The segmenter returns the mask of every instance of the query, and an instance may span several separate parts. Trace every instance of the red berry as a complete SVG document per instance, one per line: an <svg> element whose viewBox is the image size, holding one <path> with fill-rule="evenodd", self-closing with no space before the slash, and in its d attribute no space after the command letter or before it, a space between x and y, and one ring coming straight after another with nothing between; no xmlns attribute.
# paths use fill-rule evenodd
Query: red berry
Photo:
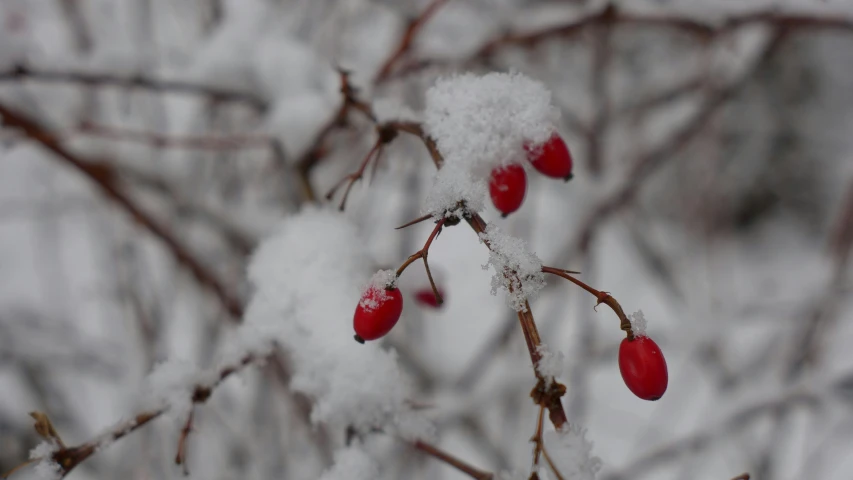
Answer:
<svg viewBox="0 0 853 480"><path fill-rule="evenodd" d="M423 306L430 307L436 309L440 308L441 304L439 304L434 292L433 292L432 288L425 288L420 290L415 293L415 301L419 304ZM438 290L443 300L444 298L444 292L440 287Z"/></svg>
<svg viewBox="0 0 853 480"><path fill-rule="evenodd" d="M378 288L369 288L363 295L355 311L354 320L355 339L361 343L367 340L373 340L383 337L393 328L400 318L403 308L403 296L397 287L390 290Z"/></svg>
<svg viewBox="0 0 853 480"><path fill-rule="evenodd" d="M554 133L547 142L539 146L524 145L528 153L528 159L536 170L549 177L556 178L561 178L567 181L572 178L572 171L573 161L567 146L559 134Z"/></svg>
<svg viewBox="0 0 853 480"><path fill-rule="evenodd" d="M668 383L668 373L665 359L658 345L651 338L644 336L640 336L630 340L626 337L621 343L619 350L618 360L620 372L628 388L639 398L652 401L660 399L666 390Z"/></svg>
<svg viewBox="0 0 853 480"><path fill-rule="evenodd" d="M519 209L525 197L527 183L526 174L523 167L516 164L503 167L498 167L492 171L489 186L491 198L495 206L505 217Z"/></svg>

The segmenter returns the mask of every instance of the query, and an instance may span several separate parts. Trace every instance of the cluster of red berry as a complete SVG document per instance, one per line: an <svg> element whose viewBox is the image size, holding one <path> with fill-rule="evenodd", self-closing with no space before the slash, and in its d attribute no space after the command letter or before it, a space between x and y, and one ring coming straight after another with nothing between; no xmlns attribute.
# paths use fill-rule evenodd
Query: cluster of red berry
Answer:
<svg viewBox="0 0 853 480"><path fill-rule="evenodd" d="M507 166L495 168L491 173L489 186L490 194L493 204L505 217L519 209L525 197L527 185L527 179L524 167L519 164L512 164ZM564 141L558 134L554 133L544 144L537 146L525 145L528 160L535 169L544 175L553 178L559 178L567 181L571 179L573 163L571 155Z"/></svg>
<svg viewBox="0 0 853 480"><path fill-rule="evenodd" d="M662 397L668 386L668 375L666 362L658 345L644 334L634 335L630 331L628 337L622 341L618 354L618 363L621 375L629 390L641 399L653 401ZM394 280L381 289L370 288L365 291L355 311L354 319L355 339L360 343L381 338L390 332L399 320L403 309L403 297ZM527 182L526 174L523 165L514 164L494 169L491 174L490 194L495 207L505 216L517 210L524 200ZM572 178L572 158L564 140L555 132L544 144L537 146L525 145L528 160L535 169L548 177L561 178L567 181ZM424 306L438 308L441 304L439 298L444 295L437 291L423 289L415 293L415 301Z"/></svg>

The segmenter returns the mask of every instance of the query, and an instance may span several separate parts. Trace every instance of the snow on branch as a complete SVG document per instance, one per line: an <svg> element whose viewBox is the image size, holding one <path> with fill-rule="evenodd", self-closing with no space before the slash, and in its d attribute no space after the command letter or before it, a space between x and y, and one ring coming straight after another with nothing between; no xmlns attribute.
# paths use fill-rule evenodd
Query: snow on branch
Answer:
<svg viewBox="0 0 853 480"><path fill-rule="evenodd" d="M522 239L510 236L491 223L480 236L481 241L489 243L490 253L488 263L482 267L486 270L490 265L495 272L491 282L493 295L496 295L498 290L505 290L507 304L516 311L522 312L526 311L525 303L536 297L545 286L544 274L542 270L542 262L535 253L530 250L527 242Z"/></svg>
<svg viewBox="0 0 853 480"><path fill-rule="evenodd" d="M491 73L481 76L467 73L439 79L426 93L426 108L424 114L424 130L435 142L445 161L427 197L426 211L440 218L448 213L458 215L459 202L464 202L471 213L483 210L487 188L486 179L491 169L498 166L523 162L526 156L524 146L525 142L540 143L550 138L560 113L551 103L551 93L543 84L518 73Z"/></svg>
<svg viewBox="0 0 853 480"><path fill-rule="evenodd" d="M430 436L429 427L422 422L395 422L396 418L406 417L410 414L404 404L410 386L397 365L395 353L370 345L360 345L352 340L352 316L371 268L368 255L358 237L357 229L342 214L321 208L307 207L300 213L286 219L274 234L260 245L249 266L249 277L255 288L255 293L247 311L245 327L241 328L237 354L243 349L266 348L271 340L282 346L291 355L294 371L291 387L315 400L311 419L343 429L351 426L360 430L376 427L417 427L417 431L399 431L404 436Z"/></svg>

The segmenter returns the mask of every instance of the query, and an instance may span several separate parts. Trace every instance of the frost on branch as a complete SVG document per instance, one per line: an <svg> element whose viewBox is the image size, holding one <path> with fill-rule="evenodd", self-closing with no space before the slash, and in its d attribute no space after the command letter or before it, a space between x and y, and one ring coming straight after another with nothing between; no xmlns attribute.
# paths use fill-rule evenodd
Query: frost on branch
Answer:
<svg viewBox="0 0 853 480"><path fill-rule="evenodd" d="M633 333L636 337L646 336L647 320L646 320L642 311L638 309L638 311L630 315L629 319Z"/></svg>
<svg viewBox="0 0 853 480"><path fill-rule="evenodd" d="M189 363L181 360L174 359L157 364L146 379L143 392L140 397L143 410L158 410L162 408L167 408L169 417L178 422L184 421L192 408L192 398L196 385L205 385L210 384L217 374L213 372L204 373Z"/></svg>
<svg viewBox="0 0 853 480"><path fill-rule="evenodd" d="M312 421L326 423L333 429L344 429L351 426L362 431L371 427L404 428L394 424L394 418L408 411L403 403L409 390L408 383L397 366L395 354L372 345L360 345L352 340L353 312L361 297L361 286L365 285L370 267L369 257L358 237L356 228L341 213L309 206L297 215L287 218L273 235L262 243L250 262L249 277L255 288L238 341L241 348L263 350L273 341L282 346L288 354L294 371L291 387L313 398ZM410 435L427 436L429 432L400 432Z"/></svg>
<svg viewBox="0 0 853 480"><path fill-rule="evenodd" d="M43 441L30 451L30 460L38 460L33 470L34 478L40 480L57 480L62 478L62 470L59 464L52 460L52 455L59 450L59 446L53 442L47 441Z"/></svg>
<svg viewBox="0 0 853 480"><path fill-rule="evenodd" d="M543 343L538 346L537 349L541 359L537 362L536 370L545 380L548 386L558 377L562 374L563 368L564 356L562 352L557 351L556 353L552 352L548 349L547 345Z"/></svg>
<svg viewBox="0 0 853 480"><path fill-rule="evenodd" d="M455 209L459 202L464 201L470 211L482 211L487 191L486 179L493 167L523 162L526 157L524 142L542 143L549 138L559 117L559 111L551 105L551 93L543 84L518 73L492 73L482 76L468 73L441 79L426 92L426 106L424 114L425 132L434 139L445 161L442 169L437 175L426 202L426 211L439 217Z"/></svg>
<svg viewBox="0 0 853 480"><path fill-rule="evenodd" d="M526 311L525 302L534 299L545 285L544 275L541 270L542 262L534 252L530 251L526 241L503 233L498 227L490 224L484 233L480 234L481 241L488 242L490 250L490 254L488 262L483 268L493 267L495 273L492 279L492 294L496 295L499 289L505 289L507 304L512 308L520 312Z"/></svg>
<svg viewBox="0 0 853 480"><path fill-rule="evenodd" d="M601 469L602 463L599 457L592 455L592 443L586 440L586 430L573 424L571 427L566 427L560 432L551 431L545 433L543 438L545 447L555 466L565 480L594 480L596 473Z"/></svg>

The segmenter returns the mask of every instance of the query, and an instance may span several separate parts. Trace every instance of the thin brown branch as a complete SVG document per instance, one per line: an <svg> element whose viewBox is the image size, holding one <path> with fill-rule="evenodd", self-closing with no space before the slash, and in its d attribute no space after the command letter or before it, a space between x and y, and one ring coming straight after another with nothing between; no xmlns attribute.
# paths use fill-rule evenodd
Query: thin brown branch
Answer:
<svg viewBox="0 0 853 480"><path fill-rule="evenodd" d="M139 413L133 419L117 424L106 433L88 442L72 447L60 449L52 455L52 459L60 466L62 478L71 472L74 468L100 450L104 446L124 437L154 420L168 411L170 407L167 405L157 409ZM191 400L193 404L205 403L210 397L213 391L217 387L227 378L255 361L256 357L252 355L247 355L236 364L222 368L219 372L216 380L209 384L203 385L196 385L193 391Z"/></svg>
<svg viewBox="0 0 853 480"><path fill-rule="evenodd" d="M234 320L240 321L243 314L243 305L238 295L230 290L220 281L215 273L193 254L191 250L170 231L146 212L121 188L113 168L106 164L87 160L72 152L58 142L55 136L35 120L0 103L0 115L5 126L21 130L29 138L53 153L55 158L71 166L90 179L107 197L124 210L136 221L161 241L168 249L179 263L188 269L200 284L212 292Z"/></svg>
<svg viewBox="0 0 853 480"><path fill-rule="evenodd" d="M619 303L607 292L597 290L576 278L568 274L570 271L543 266L542 271L565 279L580 287L595 297L597 301L596 306L600 304L605 304L611 308L620 320L620 329L626 332L628 340L632 340L634 337L630 322Z"/></svg>
<svg viewBox="0 0 853 480"><path fill-rule="evenodd" d="M188 438L191 431L194 413L194 407L191 407L188 417L180 433L175 460L175 464L182 466L184 475L189 475L189 471L186 458Z"/></svg>
<svg viewBox="0 0 853 480"><path fill-rule="evenodd" d="M376 119L369 105L357 98L357 90L349 81L349 72L339 69L340 83L340 89L343 99L335 114L327 122L315 135L309 147L296 163L296 170L303 189L303 197L310 202L315 202L317 198L310 180L310 175L314 168L327 154L326 144L332 133L347 126L349 121L349 113L353 110L360 112L372 122L376 124Z"/></svg>
<svg viewBox="0 0 853 480"><path fill-rule="evenodd" d="M382 143L377 138L377 140L362 162L357 170L341 179L337 184L332 187L325 197L327 200L331 200L338 189L346 183L346 187L339 206L339 211L344 211L348 196L353 186L358 180L362 179L366 168L372 159L374 159L374 164L377 164L382 153Z"/></svg>
<svg viewBox="0 0 853 480"><path fill-rule="evenodd" d="M161 133L127 129L86 123L72 133L77 133L117 141L123 141L146 144L152 147L162 149L228 150L254 148L271 148L272 138L261 135L239 135L221 136L199 135L173 136Z"/></svg>
<svg viewBox="0 0 853 480"><path fill-rule="evenodd" d="M410 21L397 46L391 53L383 63L374 79L375 84L381 83L387 79L395 68L396 64L402 60L410 50L415 39L422 28L442 5L446 4L448 0L432 0L420 15Z"/></svg>
<svg viewBox="0 0 853 480"><path fill-rule="evenodd" d="M794 392L769 400L755 403L733 413L727 417L714 423L712 428L704 430L685 436L657 449L630 462L619 471L603 476L602 480L625 480L644 476L649 472L669 462L676 460L686 453L694 453L709 447L715 441L722 438L730 438L750 425L755 421L762 418L766 415L801 406L815 409L821 404L821 397L815 393L807 392Z"/></svg>
<svg viewBox="0 0 853 480"><path fill-rule="evenodd" d="M8 70L0 71L0 82L29 80L43 82L50 82L73 83L90 86L115 86L125 88L135 88L158 92L173 92L200 95L205 96L215 101L243 103L258 111L265 111L268 107L267 102L251 93L226 90L214 87L174 80L155 79L140 75L124 76L106 73L36 70L22 65L18 65Z"/></svg>
<svg viewBox="0 0 853 480"><path fill-rule="evenodd" d="M443 299L434 281L428 262L428 255L431 244L434 240L441 232L446 222L446 219L439 220L425 243L423 248L411 256L400 266L396 272L396 276L399 277L405 270L411 264L418 259L422 259L424 264L428 279L438 304L439 305L443 304Z"/></svg>
<svg viewBox="0 0 853 480"><path fill-rule="evenodd" d="M455 468L476 480L492 480L495 474L481 470L434 446L425 442L418 440L412 445L417 449L424 453L433 457Z"/></svg>
<svg viewBox="0 0 853 480"><path fill-rule="evenodd" d="M613 5L609 5L603 9L567 23L535 31L508 33L487 42L474 54L473 58L489 58L504 46L515 45L529 48L552 38L569 38L597 25L646 27L647 28L668 29L693 36L702 42L726 34L746 25L763 24L788 30L809 29L839 30L849 32L853 31L853 20L839 17L784 14L769 10L754 12L715 23L708 23L695 19L670 15L657 15L635 14L623 12Z"/></svg>
<svg viewBox="0 0 853 480"><path fill-rule="evenodd" d="M753 66L743 75L732 83L711 92L697 112L677 130L663 142L641 155L631 167L622 184L615 192L596 205L581 224L575 241L570 243L570 247L558 261L562 264L569 263L576 252L587 250L593 236L599 227L603 225L606 219L627 206L633 201L645 184L644 180L652 174L684 148L698 135L725 104L735 96L758 68L766 62L779 47L787 36L786 30L779 30L769 40Z"/></svg>

